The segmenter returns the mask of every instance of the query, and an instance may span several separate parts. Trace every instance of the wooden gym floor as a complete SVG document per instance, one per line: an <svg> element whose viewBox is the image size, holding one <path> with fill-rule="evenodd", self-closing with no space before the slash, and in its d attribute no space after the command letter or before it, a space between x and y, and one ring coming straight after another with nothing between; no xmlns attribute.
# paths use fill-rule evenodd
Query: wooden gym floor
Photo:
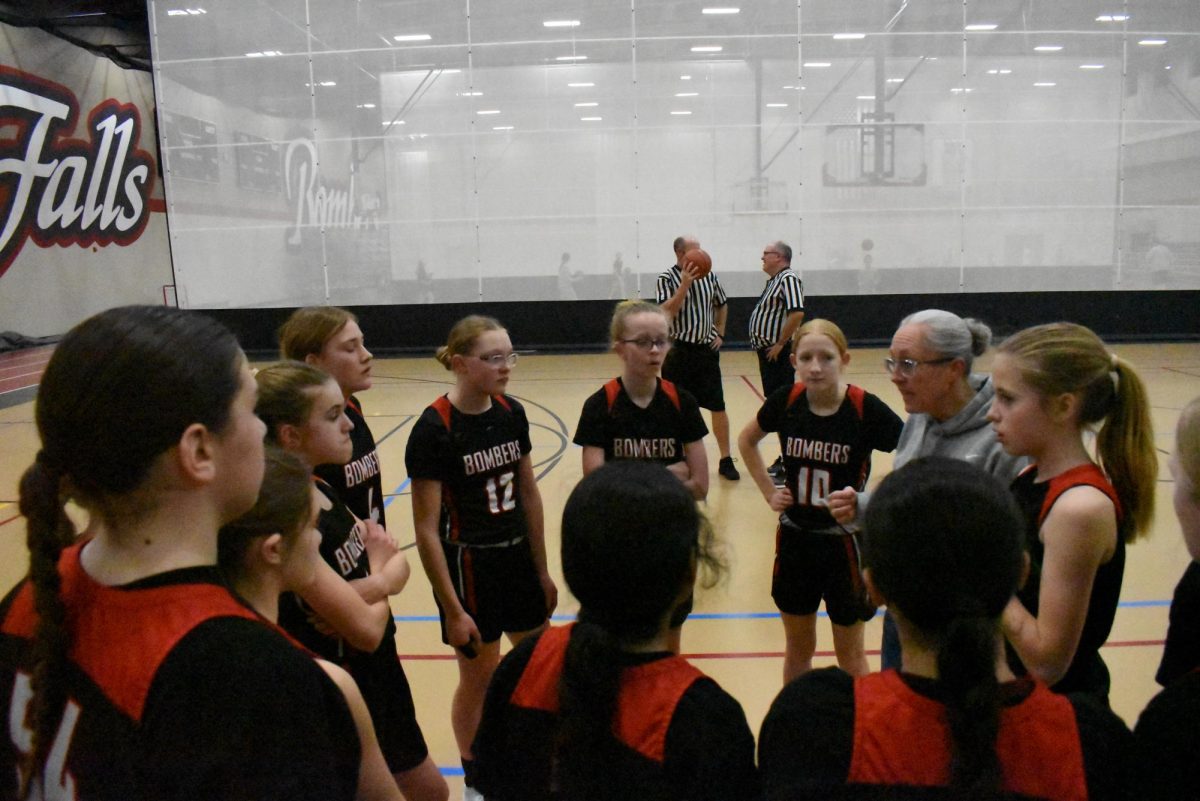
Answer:
<svg viewBox="0 0 1200 801"><path fill-rule="evenodd" d="M747 475L737 484L715 477L717 453L710 435L708 445L713 475L706 511L729 552L732 569L724 584L697 595L696 610L684 629L683 652L741 701L755 732L781 683L783 632L768 590L774 539L774 518ZM1136 365L1149 388L1160 464L1156 520L1152 536L1130 548L1121 604L1104 657L1113 675L1112 705L1130 725L1158 688L1152 679L1160 657L1172 591L1188 560L1171 507L1171 480L1167 465L1176 419L1183 404L1200 393L1200 343L1115 346L1116 352ZM561 590L557 620L567 620L577 607L562 582L558 566L559 525L565 500L581 475L580 450L570 442L584 399L620 369L612 354L542 355L523 353L508 390L526 405L532 427L533 455L545 507L551 567ZM390 531L403 543L412 544L411 501L402 457L410 428L425 406L450 387L450 375L432 357L377 360L374 388L360 396L380 450ZM398 644L415 696L419 717L435 761L451 779L453 797L457 797L461 771L447 716L457 675L450 650L441 644L433 597L413 548L413 578L403 593L391 600L398 622ZM26 568L23 524L16 507L17 481L37 450L31 389L12 389L35 381L46 351L27 351L0 358L0 586L6 588L20 580ZM749 352L726 352L722 360L725 393L736 450L736 433L756 413L761 399L755 356ZM897 394L882 369L883 350L855 350L848 379L879 395L902 414ZM817 665L833 664L831 638L826 620L820 621ZM879 618L867 624L867 645L873 665L878 665ZM876 456L873 473L876 480L890 470L890 455ZM772 456L769 439L762 446L768 462ZM989 369L986 356L978 369Z"/></svg>

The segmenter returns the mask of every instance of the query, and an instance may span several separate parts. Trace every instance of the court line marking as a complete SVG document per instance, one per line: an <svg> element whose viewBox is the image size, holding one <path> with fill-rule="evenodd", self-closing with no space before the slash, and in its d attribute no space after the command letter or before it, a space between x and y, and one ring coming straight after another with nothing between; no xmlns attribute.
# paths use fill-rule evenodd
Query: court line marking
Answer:
<svg viewBox="0 0 1200 801"><path fill-rule="evenodd" d="M750 381L749 377L744 374L740 374L740 377L745 384L749 387L752 392L759 400L761 402L765 401L765 397L757 387Z"/></svg>

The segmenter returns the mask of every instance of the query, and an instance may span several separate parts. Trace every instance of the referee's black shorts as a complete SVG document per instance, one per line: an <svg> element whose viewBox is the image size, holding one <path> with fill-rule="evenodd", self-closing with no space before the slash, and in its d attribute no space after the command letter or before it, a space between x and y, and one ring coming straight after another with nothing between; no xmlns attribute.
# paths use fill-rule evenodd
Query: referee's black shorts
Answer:
<svg viewBox="0 0 1200 801"><path fill-rule="evenodd" d="M678 341L673 341L671 350L664 361L662 371L663 378L670 381L687 390L696 398L699 406L714 412L725 411L725 405L719 360L719 351L714 350L708 345L695 344Z"/></svg>
<svg viewBox="0 0 1200 801"><path fill-rule="evenodd" d="M766 357L771 346L756 350L761 381L763 388L764 397L768 397L781 387L790 386L795 383L795 371L790 359L791 352L790 347L782 349L776 360L772 361Z"/></svg>

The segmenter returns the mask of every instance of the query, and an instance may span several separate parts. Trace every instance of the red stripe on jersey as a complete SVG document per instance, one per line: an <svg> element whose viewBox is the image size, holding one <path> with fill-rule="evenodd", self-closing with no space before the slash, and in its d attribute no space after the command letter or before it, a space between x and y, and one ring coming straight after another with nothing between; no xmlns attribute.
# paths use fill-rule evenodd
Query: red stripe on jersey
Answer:
<svg viewBox="0 0 1200 801"><path fill-rule="evenodd" d="M1048 481L1048 488L1039 513L1038 526L1041 526L1054 504L1065 491L1077 486L1091 486L1103 492L1112 502L1115 509L1118 525L1122 522L1123 514L1121 505L1115 490L1101 469L1093 463L1089 462L1067 470Z"/></svg>
<svg viewBox="0 0 1200 801"><path fill-rule="evenodd" d="M430 406L437 412L447 431L451 430L451 414L452 406L447 396L443 395L436 399Z"/></svg>

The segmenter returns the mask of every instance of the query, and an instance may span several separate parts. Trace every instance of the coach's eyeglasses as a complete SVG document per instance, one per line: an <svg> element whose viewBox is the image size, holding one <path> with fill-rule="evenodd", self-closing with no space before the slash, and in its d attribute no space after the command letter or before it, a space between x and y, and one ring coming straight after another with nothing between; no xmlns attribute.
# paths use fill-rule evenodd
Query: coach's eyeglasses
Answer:
<svg viewBox="0 0 1200 801"><path fill-rule="evenodd" d="M934 365L952 362L956 357L944 357L930 360L898 359L886 356L883 361L885 369L890 375L900 375L906 377L912 377L920 365Z"/></svg>
<svg viewBox="0 0 1200 801"><path fill-rule="evenodd" d="M641 350L648 352L652 351L656 347L660 350L664 351L670 348L670 340L663 338L640 337L633 339L622 339L621 342L627 344L633 344Z"/></svg>
<svg viewBox="0 0 1200 801"><path fill-rule="evenodd" d="M510 367L515 366L518 360L518 355L515 351L508 353L496 353L481 355L475 355L475 357L494 368L499 368L506 365Z"/></svg>

